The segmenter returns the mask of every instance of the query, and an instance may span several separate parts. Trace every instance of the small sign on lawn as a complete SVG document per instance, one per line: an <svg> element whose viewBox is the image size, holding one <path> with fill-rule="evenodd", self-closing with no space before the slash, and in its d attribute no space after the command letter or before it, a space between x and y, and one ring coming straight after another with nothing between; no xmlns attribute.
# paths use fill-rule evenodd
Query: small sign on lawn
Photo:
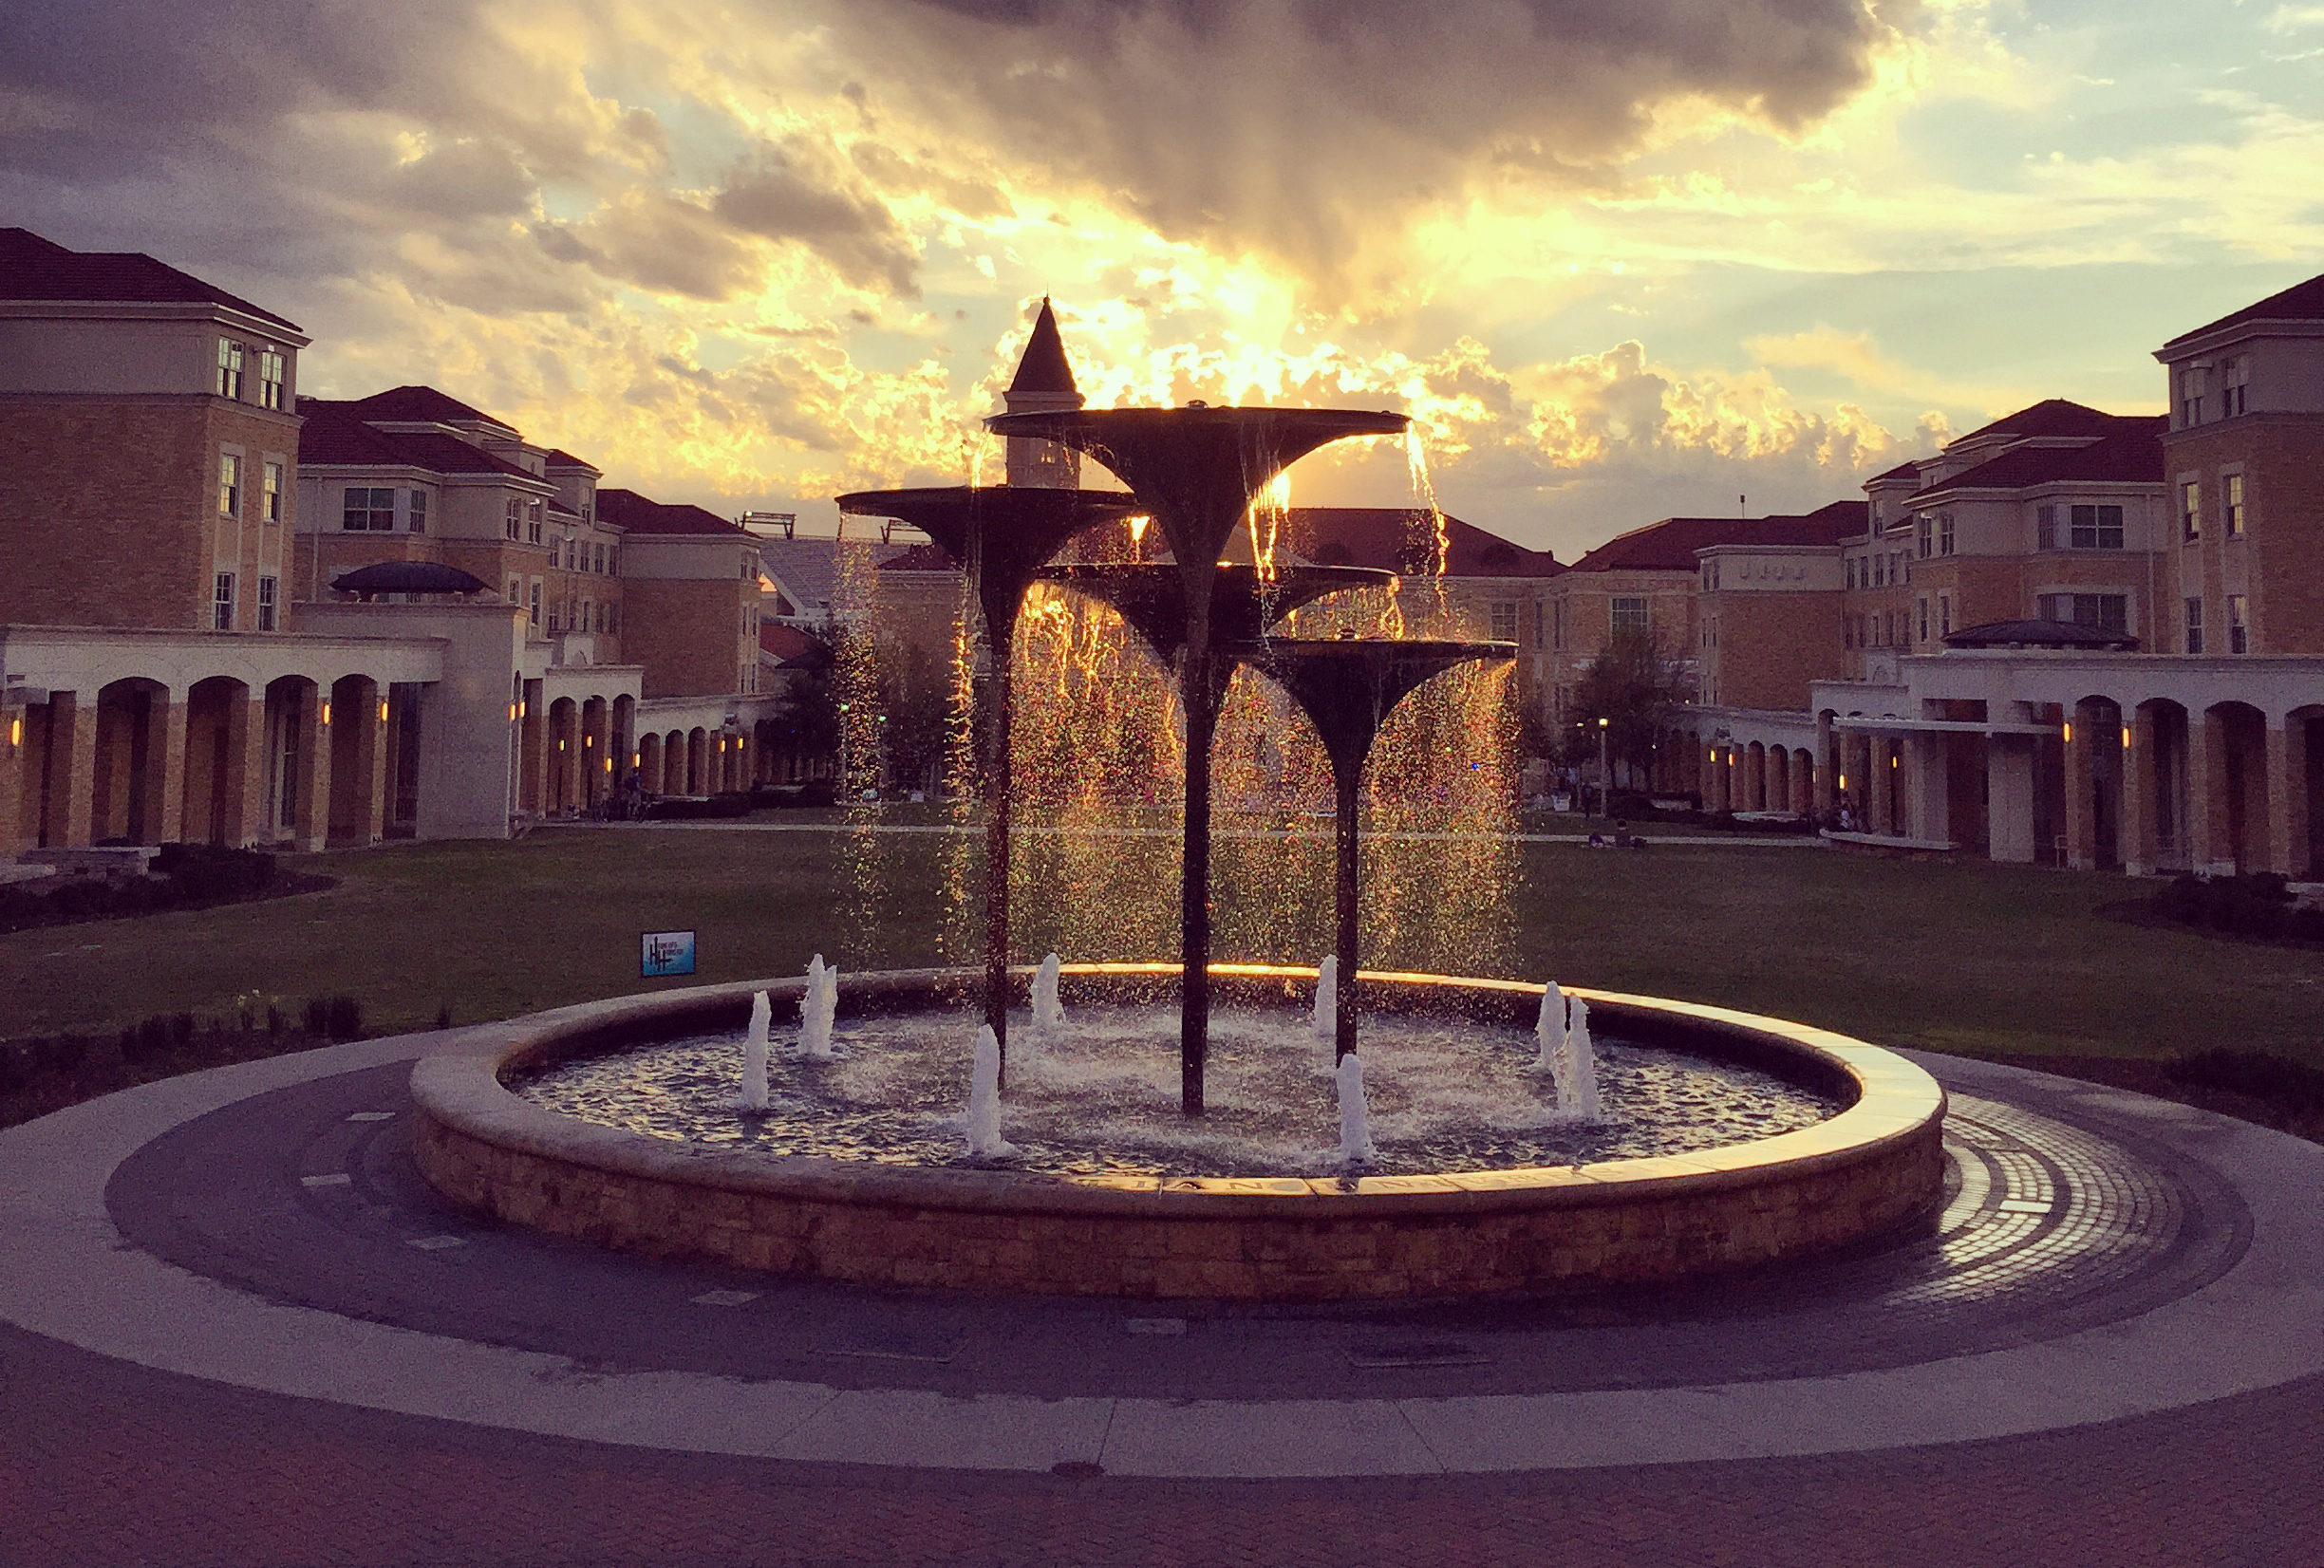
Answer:
<svg viewBox="0 0 2324 1568"><path fill-rule="evenodd" d="M688 930L645 933L642 937L642 975L646 978L690 975L696 973L696 932Z"/></svg>

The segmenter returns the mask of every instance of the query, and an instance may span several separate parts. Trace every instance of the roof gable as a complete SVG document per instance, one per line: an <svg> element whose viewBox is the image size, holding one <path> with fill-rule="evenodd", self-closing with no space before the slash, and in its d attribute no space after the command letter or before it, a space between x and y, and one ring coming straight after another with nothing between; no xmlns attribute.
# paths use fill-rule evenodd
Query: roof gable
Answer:
<svg viewBox="0 0 2324 1568"><path fill-rule="evenodd" d="M1995 458L1939 481L1911 498L1914 503L1959 490L2013 490L2044 483L2073 480L2161 485L2166 476L2162 439L2169 423L2165 416L2145 417L2116 417L2114 434L2097 441L2071 447L2026 445L2010 449Z"/></svg>
<svg viewBox="0 0 2324 1568"><path fill-rule="evenodd" d="M22 228L0 228L0 300L100 303L189 303L216 305L282 327L290 334L304 336L294 323L142 252L77 252Z"/></svg>
<svg viewBox="0 0 2324 1568"><path fill-rule="evenodd" d="M630 533L673 536L729 536L740 542L757 542L755 536L733 523L697 505L658 503L628 489L601 488L596 493L598 517Z"/></svg>
<svg viewBox="0 0 2324 1568"><path fill-rule="evenodd" d="M348 406L359 411L363 419L377 422L406 423L483 423L516 436L515 427L429 386L408 383L351 401Z"/></svg>
<svg viewBox="0 0 2324 1568"><path fill-rule="evenodd" d="M2176 336L2165 345L2165 351L2229 327L2258 322L2324 322L2324 274L2320 274L2201 327Z"/></svg>

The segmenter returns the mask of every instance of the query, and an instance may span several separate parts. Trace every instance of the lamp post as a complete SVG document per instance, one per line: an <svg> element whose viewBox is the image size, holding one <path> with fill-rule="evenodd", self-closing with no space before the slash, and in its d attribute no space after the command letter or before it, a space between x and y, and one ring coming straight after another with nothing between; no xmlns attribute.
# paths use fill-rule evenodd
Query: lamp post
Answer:
<svg viewBox="0 0 2324 1568"><path fill-rule="evenodd" d="M1601 813L1611 820L1610 798L1611 778L1608 753L1609 718L1602 716L1598 719L1600 748L1601 776Z"/></svg>

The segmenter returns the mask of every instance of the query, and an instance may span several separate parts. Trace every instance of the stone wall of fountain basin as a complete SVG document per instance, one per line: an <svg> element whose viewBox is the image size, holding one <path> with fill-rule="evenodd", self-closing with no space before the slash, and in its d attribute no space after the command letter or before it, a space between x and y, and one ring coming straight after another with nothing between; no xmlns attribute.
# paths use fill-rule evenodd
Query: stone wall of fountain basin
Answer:
<svg viewBox="0 0 2324 1568"><path fill-rule="evenodd" d="M640 1253L882 1286L1124 1297L1287 1300L1546 1293L1612 1284L1674 1282L1832 1250L1924 1220L1941 1198L1943 1092L1929 1075L1893 1053L1814 1028L1698 1005L1588 991L1593 1023L1611 1035L1763 1069L1850 1102L1836 1117L1799 1132L1686 1155L1565 1167L1363 1178L1097 1178L726 1152L577 1121L519 1099L504 1080L551 1061L744 1025L754 989L771 992L779 1019L803 985L797 980L678 991L571 1007L470 1032L466 1049L416 1064L414 1153L428 1180L458 1203L514 1223ZM1530 1029L1540 991L1515 982L1383 975L1365 987L1367 1008L1445 1012ZM840 1017L972 1003L967 972L922 971L845 977ZM1069 967L1063 994L1070 1001L1167 998L1174 965ZM1222 999L1304 1007L1314 971L1213 966Z"/></svg>

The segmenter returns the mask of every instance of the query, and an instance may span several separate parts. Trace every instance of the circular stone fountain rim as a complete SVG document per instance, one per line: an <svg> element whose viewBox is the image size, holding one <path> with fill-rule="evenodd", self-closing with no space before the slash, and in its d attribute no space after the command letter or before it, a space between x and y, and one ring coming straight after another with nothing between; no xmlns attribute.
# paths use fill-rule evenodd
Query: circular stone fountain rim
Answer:
<svg viewBox="0 0 2324 1568"><path fill-rule="evenodd" d="M674 1023L764 990L778 999L803 992L804 980L795 977L635 995L562 1008L464 1031L464 1050L423 1058L414 1066L410 1090L422 1115L485 1145L657 1182L838 1202L993 1212L1301 1217L1377 1211L1403 1216L1636 1202L1756 1184L1771 1177L1858 1163L1921 1135L1944 1113L1945 1093L1929 1073L1892 1052L1827 1030L1733 1009L1589 988L1565 988L1589 1002L1744 1034L1853 1082L1858 1098L1835 1115L1808 1129L1688 1153L1561 1166L1403 1175L1332 1177L1130 1177L946 1167L899 1167L824 1156L771 1156L661 1138L553 1112L511 1092L503 1074L594 1041L633 1040L638 1028L666 1017ZM857 973L845 982L853 995L946 994L975 980L978 972L957 968ZM1506 995L1513 1001L1542 994L1527 981L1363 970L1367 983ZM1064 976L1161 981L1178 974L1174 962L1067 964ZM1313 981L1313 967L1213 963L1212 974L1226 980Z"/></svg>

